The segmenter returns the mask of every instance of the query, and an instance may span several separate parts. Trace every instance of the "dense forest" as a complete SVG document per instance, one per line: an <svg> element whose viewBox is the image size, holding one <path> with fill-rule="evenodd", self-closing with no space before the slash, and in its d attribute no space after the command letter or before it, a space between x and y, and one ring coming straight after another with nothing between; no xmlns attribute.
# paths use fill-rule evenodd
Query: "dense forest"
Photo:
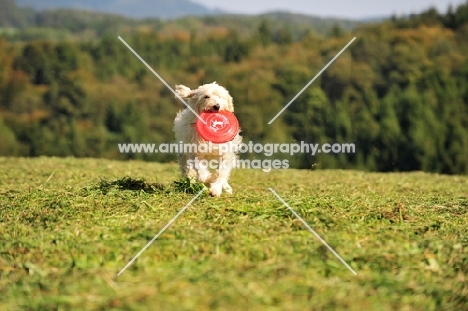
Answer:
<svg viewBox="0 0 468 311"><path fill-rule="evenodd" d="M245 140L282 143L294 141L356 143L356 154L322 155L314 157L303 155L289 158L293 168L349 168L377 171L402 171L417 170L453 174L468 174L468 29L468 2L444 13L431 9L417 15L398 17L377 24L361 25L351 30L336 26L323 35L310 28L299 33L286 26L278 28L267 19L258 18L247 35L234 28L218 26L202 31L181 27L169 32L144 27L121 33L123 37L170 85L183 84L192 87L215 81L227 88L233 96ZM155 161L175 161L176 156L168 154L119 154L117 144L125 142L173 142L172 124L175 114L184 107L165 86L122 44L114 33L103 33L99 40L31 40L20 42L0 38L0 155L17 156L74 156L79 157L138 158ZM266 124L355 35L357 40L271 125Z"/></svg>

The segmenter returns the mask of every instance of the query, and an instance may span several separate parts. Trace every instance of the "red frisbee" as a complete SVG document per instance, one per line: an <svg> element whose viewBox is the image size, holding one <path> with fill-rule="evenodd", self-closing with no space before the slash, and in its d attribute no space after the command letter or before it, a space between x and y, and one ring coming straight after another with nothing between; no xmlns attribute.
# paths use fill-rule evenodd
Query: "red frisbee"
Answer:
<svg viewBox="0 0 468 311"><path fill-rule="evenodd" d="M224 143L232 140L238 134L239 130L239 124L237 119L234 114L228 111L220 111L218 112L204 112L198 115L207 123L205 125L198 117L195 125L199 135L205 140L210 141L214 143Z"/></svg>

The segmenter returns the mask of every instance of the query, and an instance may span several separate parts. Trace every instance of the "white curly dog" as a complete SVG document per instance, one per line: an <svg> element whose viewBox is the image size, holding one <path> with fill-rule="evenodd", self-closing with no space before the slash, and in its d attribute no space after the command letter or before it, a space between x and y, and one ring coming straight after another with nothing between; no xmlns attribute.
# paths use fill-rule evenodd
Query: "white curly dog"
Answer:
<svg viewBox="0 0 468 311"><path fill-rule="evenodd" d="M238 132L232 141L225 143L231 146L228 148L222 148L220 144L211 143L206 141L200 137L195 127L197 117L190 109L186 108L178 113L174 121L174 128L176 142L184 144L197 144L196 150L184 153L179 150L179 164L182 175L189 178L197 180L209 186L211 196L220 196L223 190L227 193L232 193L232 189L228 182L231 171L233 167L233 163L237 158L235 145L236 147L241 143L242 139ZM208 112L227 111L234 112L233 100L228 91L223 87L214 82L209 84L205 84L193 90L183 85L176 85L176 92L196 113ZM205 163L215 160L218 165L215 169L202 165L194 165L196 160L199 162L206 159Z"/></svg>

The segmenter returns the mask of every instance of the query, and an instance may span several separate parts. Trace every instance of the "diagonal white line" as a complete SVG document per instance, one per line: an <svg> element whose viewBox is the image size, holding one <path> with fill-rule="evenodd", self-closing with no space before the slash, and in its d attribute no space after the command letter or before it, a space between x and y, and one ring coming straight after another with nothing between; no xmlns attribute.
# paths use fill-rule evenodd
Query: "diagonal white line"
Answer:
<svg viewBox="0 0 468 311"><path fill-rule="evenodd" d="M139 253L129 262L127 264L116 276L120 276L143 252L161 235L178 217L196 200L202 193L206 189L202 189L190 202L179 211L175 217L168 222L164 228L160 230L160 231L151 241L147 243Z"/></svg>
<svg viewBox="0 0 468 311"><path fill-rule="evenodd" d="M131 47L119 36L118 38L123 42L126 46L143 64L163 83L179 100L183 102L186 107L196 115L199 120L205 124L207 123L198 115L198 113L193 110L176 92L163 80L161 76L148 65Z"/></svg>
<svg viewBox="0 0 468 311"><path fill-rule="evenodd" d="M309 231L313 233L319 240L321 242L342 262L354 275L358 275L357 274L339 255L326 243L326 241L321 238L305 221L276 193L272 188L267 188L291 211L309 230Z"/></svg>
<svg viewBox="0 0 468 311"><path fill-rule="evenodd" d="M50 180L52 178L56 171L53 171L52 173L45 182L45 183L40 186L39 188L43 188Z"/></svg>
<svg viewBox="0 0 468 311"><path fill-rule="evenodd" d="M293 99L279 112L278 112L276 116L270 120L269 124L273 123L284 111L285 110L299 97L302 92L310 86L316 79L318 77L328 68L328 66L336 60L344 50L346 50L349 46L356 38L355 36L335 57L312 79Z"/></svg>

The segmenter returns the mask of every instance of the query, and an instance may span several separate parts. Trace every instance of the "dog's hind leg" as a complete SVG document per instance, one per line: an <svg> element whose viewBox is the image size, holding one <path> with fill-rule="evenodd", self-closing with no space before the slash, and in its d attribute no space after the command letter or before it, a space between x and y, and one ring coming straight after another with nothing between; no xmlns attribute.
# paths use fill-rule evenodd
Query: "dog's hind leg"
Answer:
<svg viewBox="0 0 468 311"><path fill-rule="evenodd" d="M197 172L195 169L194 162L194 158L193 156L189 156L185 154L179 154L178 158L180 171L183 177L187 177L191 179L196 179L197 177Z"/></svg>

